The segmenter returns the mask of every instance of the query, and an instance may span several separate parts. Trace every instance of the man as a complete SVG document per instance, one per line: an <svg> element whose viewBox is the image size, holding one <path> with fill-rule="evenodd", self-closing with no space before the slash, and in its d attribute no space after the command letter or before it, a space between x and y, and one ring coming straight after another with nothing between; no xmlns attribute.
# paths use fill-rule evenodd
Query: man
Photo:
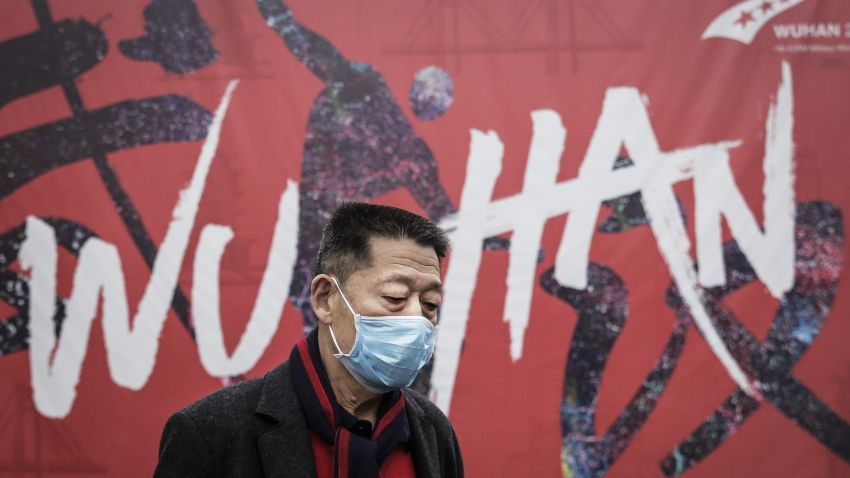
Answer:
<svg viewBox="0 0 850 478"><path fill-rule="evenodd" d="M397 208L347 202L333 214L323 233L311 288L311 305L320 326L294 347L287 361L260 378L243 382L214 393L174 414L165 425L155 477L421 477L463 477L463 468L456 436L446 417L425 398L408 389L420 368L431 358L436 335L437 312L442 299L440 264L449 247L445 234L428 220Z"/></svg>

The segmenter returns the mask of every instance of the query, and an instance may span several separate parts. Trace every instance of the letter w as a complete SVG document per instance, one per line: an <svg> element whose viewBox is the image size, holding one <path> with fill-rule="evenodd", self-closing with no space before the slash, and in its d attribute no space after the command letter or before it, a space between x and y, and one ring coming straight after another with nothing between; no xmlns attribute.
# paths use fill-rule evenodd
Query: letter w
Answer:
<svg viewBox="0 0 850 478"><path fill-rule="evenodd" d="M129 320L126 294L120 258L114 246L98 239L89 239L81 250L65 321L62 328L61 343L57 346L53 328L56 288L57 255L54 231L48 224L34 217L28 217L25 240L19 258L24 270L30 269L30 362L34 404L40 413L51 418L62 418L69 413L75 398L82 362L86 353L91 323L95 316L101 290L104 298L103 313L104 338L111 377L118 384L133 390L142 388L152 372L159 343L159 338L171 301L209 170L215 155L224 118L238 80L232 80L227 87L214 116L188 186L182 190L153 266L152 272L131 328Z"/></svg>

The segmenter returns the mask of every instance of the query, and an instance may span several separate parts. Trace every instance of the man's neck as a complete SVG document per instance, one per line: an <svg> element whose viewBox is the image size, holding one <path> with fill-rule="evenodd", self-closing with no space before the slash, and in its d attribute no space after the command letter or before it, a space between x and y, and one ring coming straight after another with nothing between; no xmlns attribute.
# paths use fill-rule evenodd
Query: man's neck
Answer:
<svg viewBox="0 0 850 478"><path fill-rule="evenodd" d="M337 401L342 408L359 419L369 421L374 425L376 421L377 411L383 395L371 392L363 388L351 375L341 362L332 355L337 352L331 341L328 332L325 327L320 327L318 339L321 359Z"/></svg>

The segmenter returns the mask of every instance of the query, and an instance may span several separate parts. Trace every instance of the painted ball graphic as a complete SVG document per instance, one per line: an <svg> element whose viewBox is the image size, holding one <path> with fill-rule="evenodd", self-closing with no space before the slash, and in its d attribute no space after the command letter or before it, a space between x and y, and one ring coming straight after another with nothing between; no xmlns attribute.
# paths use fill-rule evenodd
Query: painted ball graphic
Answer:
<svg viewBox="0 0 850 478"><path fill-rule="evenodd" d="M415 74L409 93L410 106L417 118L426 121L438 118L446 111L453 102L454 88L451 76L444 70L435 66L429 66L422 69Z"/></svg>

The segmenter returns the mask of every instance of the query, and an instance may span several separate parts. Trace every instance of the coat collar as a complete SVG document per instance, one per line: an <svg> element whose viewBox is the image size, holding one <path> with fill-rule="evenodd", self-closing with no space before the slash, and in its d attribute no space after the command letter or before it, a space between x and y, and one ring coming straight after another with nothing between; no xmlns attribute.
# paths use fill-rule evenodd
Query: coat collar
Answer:
<svg viewBox="0 0 850 478"><path fill-rule="evenodd" d="M441 474L439 459L436 445L438 441L433 425L425 418L425 414L418 402L418 397L414 396L412 391L404 389L406 409L410 430L410 448L417 478L439 478Z"/></svg>
<svg viewBox="0 0 850 478"><path fill-rule="evenodd" d="M309 430L292 387L288 361L284 363L264 375L261 395L255 413L269 425L257 438L257 445L265 477L276 477L283 476L297 478L312 478L316 476L315 465L311 445Z"/></svg>
<svg viewBox="0 0 850 478"><path fill-rule="evenodd" d="M257 437L257 445L265 477L314 478L316 474L309 429L291 384L291 379L288 361L284 363L264 375L261 395L254 413L267 424L267 428ZM416 399L409 390L404 390L406 410L411 432L410 447L417 478L438 478L441 473L438 455L434 449L429 450L429 444L433 446L437 441L436 432Z"/></svg>

